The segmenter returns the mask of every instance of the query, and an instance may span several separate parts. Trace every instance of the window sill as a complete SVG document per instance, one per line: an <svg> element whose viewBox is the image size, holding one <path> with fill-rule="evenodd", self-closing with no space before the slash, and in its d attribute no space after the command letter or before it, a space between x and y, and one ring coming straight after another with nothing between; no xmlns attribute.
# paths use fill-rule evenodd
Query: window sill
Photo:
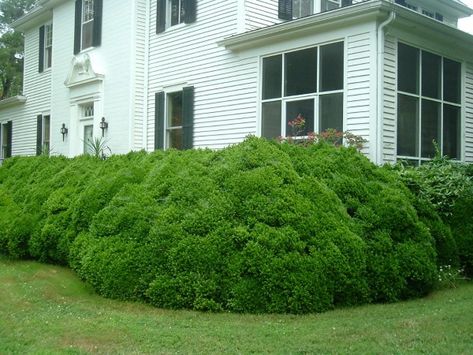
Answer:
<svg viewBox="0 0 473 355"><path fill-rule="evenodd" d="M170 33L176 31L178 31L186 27L186 23L182 23L175 25L167 27L166 27L165 31L160 34Z"/></svg>
<svg viewBox="0 0 473 355"><path fill-rule="evenodd" d="M77 54L76 55L84 54L92 51L97 48L99 47L97 47L91 46L93 47L89 47L85 49L83 49Z"/></svg>

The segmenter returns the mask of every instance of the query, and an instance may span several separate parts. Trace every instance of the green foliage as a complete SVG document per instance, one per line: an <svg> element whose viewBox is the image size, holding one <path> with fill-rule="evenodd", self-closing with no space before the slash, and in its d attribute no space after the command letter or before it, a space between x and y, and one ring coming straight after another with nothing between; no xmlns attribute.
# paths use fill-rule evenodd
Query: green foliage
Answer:
<svg viewBox="0 0 473 355"><path fill-rule="evenodd" d="M107 155L111 154L111 150L107 144L107 141L101 137L95 137L90 140L87 140L86 144L91 153L91 155L97 158L105 160L107 157Z"/></svg>
<svg viewBox="0 0 473 355"><path fill-rule="evenodd" d="M437 277L433 234L446 235L440 220L427 225L430 210L419 215L412 195L393 171L375 166L353 148L336 147L323 143L305 146L249 138L245 142L219 151L202 150L155 152L149 155L143 152L111 157L104 161L86 155L72 159L40 157L10 159L0 170L0 252L17 257L30 257L49 262L68 264L99 293L111 298L141 300L166 308L263 313L306 313L375 301L385 302L424 295L433 288Z"/></svg>
<svg viewBox="0 0 473 355"><path fill-rule="evenodd" d="M418 200L416 206L420 217L427 223L432 235L435 239L438 256L438 266L450 265L456 269L460 264L469 276L473 276L473 219L471 218L473 209L473 171L472 166L452 161L444 157L438 156L430 162L416 168L399 165L395 167L403 182L414 194ZM435 217L437 213L440 218Z"/></svg>
<svg viewBox="0 0 473 355"><path fill-rule="evenodd" d="M23 64L24 40L21 33L12 31L9 25L15 20L21 17L34 6L37 0L2 0L0 3L0 76L1 83L0 92L0 99L6 98L20 94L22 90L23 74Z"/></svg>

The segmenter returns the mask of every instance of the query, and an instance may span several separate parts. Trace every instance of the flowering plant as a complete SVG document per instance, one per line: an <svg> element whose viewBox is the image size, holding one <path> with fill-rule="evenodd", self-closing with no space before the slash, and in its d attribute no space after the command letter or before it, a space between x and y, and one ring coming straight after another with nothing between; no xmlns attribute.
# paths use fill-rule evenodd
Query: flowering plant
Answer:
<svg viewBox="0 0 473 355"><path fill-rule="evenodd" d="M305 119L301 113L299 113L296 118L288 122L288 124L291 128L292 130L293 136L300 136L302 135L305 128L306 123Z"/></svg>

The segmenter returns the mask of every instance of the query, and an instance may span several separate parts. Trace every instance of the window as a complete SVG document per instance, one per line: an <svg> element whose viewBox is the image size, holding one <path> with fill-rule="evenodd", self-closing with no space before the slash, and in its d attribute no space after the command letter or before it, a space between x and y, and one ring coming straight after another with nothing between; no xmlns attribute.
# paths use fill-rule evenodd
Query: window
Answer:
<svg viewBox="0 0 473 355"><path fill-rule="evenodd" d="M278 18L285 20L291 20L311 15L319 12L323 12L332 10L364 2L369 0L278 0Z"/></svg>
<svg viewBox="0 0 473 355"><path fill-rule="evenodd" d="M423 9L422 12L423 15L433 18L435 18L435 16L433 12Z"/></svg>
<svg viewBox="0 0 473 355"><path fill-rule="evenodd" d="M399 42L398 49L398 93L397 152L398 158L410 161L417 164L430 159L436 154L436 144L442 155L447 155L453 159L460 159L461 135L461 63L443 57Z"/></svg>
<svg viewBox="0 0 473 355"><path fill-rule="evenodd" d="M8 158L12 156L12 123L10 120L9 122L1 124L0 127L0 138L1 148L0 155L1 153L1 158L4 159Z"/></svg>
<svg viewBox="0 0 473 355"><path fill-rule="evenodd" d="M166 132L167 140L166 138L168 148L182 149L183 145L182 138L183 125L182 96L182 91L168 94L167 99L167 125Z"/></svg>
<svg viewBox="0 0 473 355"><path fill-rule="evenodd" d="M184 18L185 12L184 8L183 3L184 0L168 0L168 19L170 26L173 26L184 22Z"/></svg>
<svg viewBox="0 0 473 355"><path fill-rule="evenodd" d="M44 69L50 68L52 64L52 50L53 30L53 26L50 22L50 24L44 25L39 28L39 71L40 73L44 71Z"/></svg>
<svg viewBox="0 0 473 355"><path fill-rule="evenodd" d="M190 86L178 91L171 91L167 93L163 91L156 93L155 108L155 149L173 148L178 149L191 149L193 146L193 132L194 110L194 88Z"/></svg>
<svg viewBox="0 0 473 355"><path fill-rule="evenodd" d="M81 107L82 112L81 117L81 119L85 120L94 118L94 103L86 103L88 104L83 104Z"/></svg>
<svg viewBox="0 0 473 355"><path fill-rule="evenodd" d="M156 32L159 33L164 32L167 28L183 23L187 24L192 23L196 21L197 7L197 0L157 0L156 27Z"/></svg>
<svg viewBox="0 0 473 355"><path fill-rule="evenodd" d="M45 154L49 154L50 150L50 115L39 115L37 118L37 155Z"/></svg>
<svg viewBox="0 0 473 355"><path fill-rule="evenodd" d="M286 53L263 58L262 69L262 136L268 138L291 135L306 136L309 132L321 131L331 128L343 131L343 102L344 70L344 42L337 42L329 44ZM299 117L306 121L303 129L294 130L292 121Z"/></svg>
<svg viewBox="0 0 473 355"><path fill-rule="evenodd" d="M53 26L54 25L50 24L45 26L45 39L44 58L44 63L46 68L50 68L52 64L52 46L53 30Z"/></svg>
<svg viewBox="0 0 473 355"><path fill-rule="evenodd" d="M81 31L82 36L81 41L81 48L84 49L91 47L92 45L93 26L94 22L94 0L83 0L82 18Z"/></svg>
<svg viewBox="0 0 473 355"><path fill-rule="evenodd" d="M338 8L341 7L341 0L322 0L321 7L321 12L333 10Z"/></svg>
<svg viewBox="0 0 473 355"><path fill-rule="evenodd" d="M308 16L314 14L314 1L312 0L293 0L292 9L293 13L292 14L294 18L298 18Z"/></svg>
<svg viewBox="0 0 473 355"><path fill-rule="evenodd" d="M407 0L395 0L396 5L397 4L405 7L416 12L422 13L424 15L442 22L444 21L444 17L442 14L434 12L428 9L424 8L420 8L416 5L410 4L412 3L405 1Z"/></svg>
<svg viewBox="0 0 473 355"><path fill-rule="evenodd" d="M101 45L102 14L102 10L103 0L76 0L75 5L75 23L74 46L74 54L78 54L82 50L92 47L96 47Z"/></svg>

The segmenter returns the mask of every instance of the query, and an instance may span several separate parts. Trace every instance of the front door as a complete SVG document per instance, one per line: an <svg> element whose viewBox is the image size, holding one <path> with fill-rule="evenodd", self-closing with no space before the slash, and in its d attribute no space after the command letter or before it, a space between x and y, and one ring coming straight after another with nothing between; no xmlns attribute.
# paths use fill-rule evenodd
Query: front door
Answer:
<svg viewBox="0 0 473 355"><path fill-rule="evenodd" d="M94 154L93 141L93 125L86 125L84 126L84 130L83 143L84 141L83 153L92 155Z"/></svg>

